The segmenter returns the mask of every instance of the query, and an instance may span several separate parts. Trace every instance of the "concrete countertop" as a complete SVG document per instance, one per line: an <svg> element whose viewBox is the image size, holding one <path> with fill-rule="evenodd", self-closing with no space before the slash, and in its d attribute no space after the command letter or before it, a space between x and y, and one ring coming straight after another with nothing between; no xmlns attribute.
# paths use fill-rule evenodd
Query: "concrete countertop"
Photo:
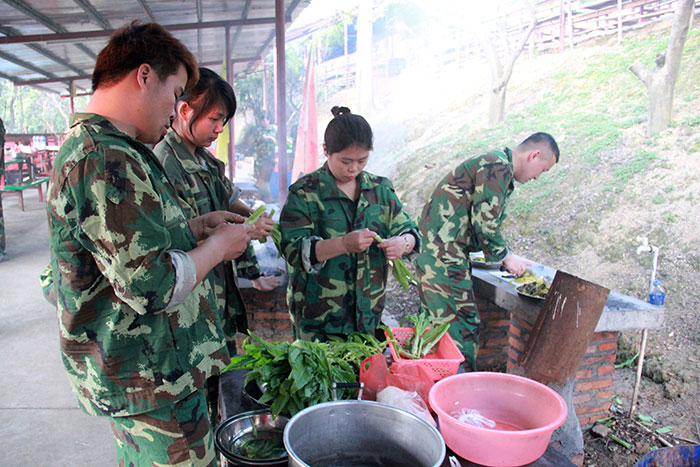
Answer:
<svg viewBox="0 0 700 467"><path fill-rule="evenodd" d="M596 327L595 332L611 331L621 331L635 329L656 329L662 327L665 316L665 309L626 295L611 290L603 312ZM544 300L538 301L521 297L517 292L511 278L503 277L506 273L494 268L479 268L475 266L472 271L475 292L502 308L509 310L519 308L525 312L536 316ZM551 283L557 271L540 263L528 267L535 275L543 277Z"/></svg>

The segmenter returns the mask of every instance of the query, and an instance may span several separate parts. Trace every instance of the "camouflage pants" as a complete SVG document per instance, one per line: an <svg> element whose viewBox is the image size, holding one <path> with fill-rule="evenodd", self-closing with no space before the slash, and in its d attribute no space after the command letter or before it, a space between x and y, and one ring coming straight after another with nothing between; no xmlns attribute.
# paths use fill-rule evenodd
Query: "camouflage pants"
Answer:
<svg viewBox="0 0 700 467"><path fill-rule="evenodd" d="M420 285L419 290L421 302L421 312L431 312L440 316L457 316L451 322L449 334L461 347L461 351L465 358L464 367L466 371L477 371L476 362L479 346L479 331L480 319L472 286L470 271L466 268L460 268L442 263L425 252L416 259L416 271Z"/></svg>
<svg viewBox="0 0 700 467"><path fill-rule="evenodd" d="M171 406L142 414L125 417L111 417L110 422L115 438L118 462L120 466L176 466L180 467L201 466L217 466L212 429L208 413L206 397L203 391L197 391Z"/></svg>

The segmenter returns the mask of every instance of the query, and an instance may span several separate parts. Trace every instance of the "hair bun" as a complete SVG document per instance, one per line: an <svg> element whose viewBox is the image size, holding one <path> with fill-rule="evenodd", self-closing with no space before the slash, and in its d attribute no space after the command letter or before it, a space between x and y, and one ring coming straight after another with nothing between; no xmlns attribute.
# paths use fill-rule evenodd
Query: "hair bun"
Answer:
<svg viewBox="0 0 700 467"><path fill-rule="evenodd" d="M336 117L343 114L350 114L352 113L348 107L340 106L336 106L332 107L331 112L332 113L334 117Z"/></svg>

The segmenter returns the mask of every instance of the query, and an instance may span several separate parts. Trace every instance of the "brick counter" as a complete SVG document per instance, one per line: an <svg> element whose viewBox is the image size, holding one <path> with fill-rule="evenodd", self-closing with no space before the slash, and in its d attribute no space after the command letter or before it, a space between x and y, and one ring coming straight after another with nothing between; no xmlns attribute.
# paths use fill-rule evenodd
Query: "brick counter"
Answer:
<svg viewBox="0 0 700 467"><path fill-rule="evenodd" d="M609 298L594 334L576 374L573 401L580 424L585 429L597 420L606 417L611 404L614 366L617 348L617 341L620 331L628 329L651 329L661 327L664 317L664 310L633 298L611 291ZM512 284L488 270L474 269L473 274L475 292L482 322L480 329L481 344L477 364L480 371L504 371L512 369L521 358L540 310L541 304L520 298ZM542 266L539 274L552 280L555 271Z"/></svg>

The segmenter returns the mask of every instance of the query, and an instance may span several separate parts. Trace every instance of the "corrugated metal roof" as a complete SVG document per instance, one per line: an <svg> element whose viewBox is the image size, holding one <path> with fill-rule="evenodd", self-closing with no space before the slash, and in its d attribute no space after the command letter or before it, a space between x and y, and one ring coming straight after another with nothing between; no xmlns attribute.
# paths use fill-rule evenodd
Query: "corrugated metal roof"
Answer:
<svg viewBox="0 0 700 467"><path fill-rule="evenodd" d="M0 78L10 79L16 83L28 83L52 92L66 93L69 88L69 78L75 78L74 82L79 92L90 88L90 77L97 55L107 42L110 32L135 19L158 22L166 27L191 50L202 64L220 71L225 55L225 25L230 24L231 50L236 72L242 70L240 63L245 63L246 67L253 66L274 43L275 20L275 0L3 0L0 4ZM287 25L309 4L310 0L283 0Z"/></svg>

